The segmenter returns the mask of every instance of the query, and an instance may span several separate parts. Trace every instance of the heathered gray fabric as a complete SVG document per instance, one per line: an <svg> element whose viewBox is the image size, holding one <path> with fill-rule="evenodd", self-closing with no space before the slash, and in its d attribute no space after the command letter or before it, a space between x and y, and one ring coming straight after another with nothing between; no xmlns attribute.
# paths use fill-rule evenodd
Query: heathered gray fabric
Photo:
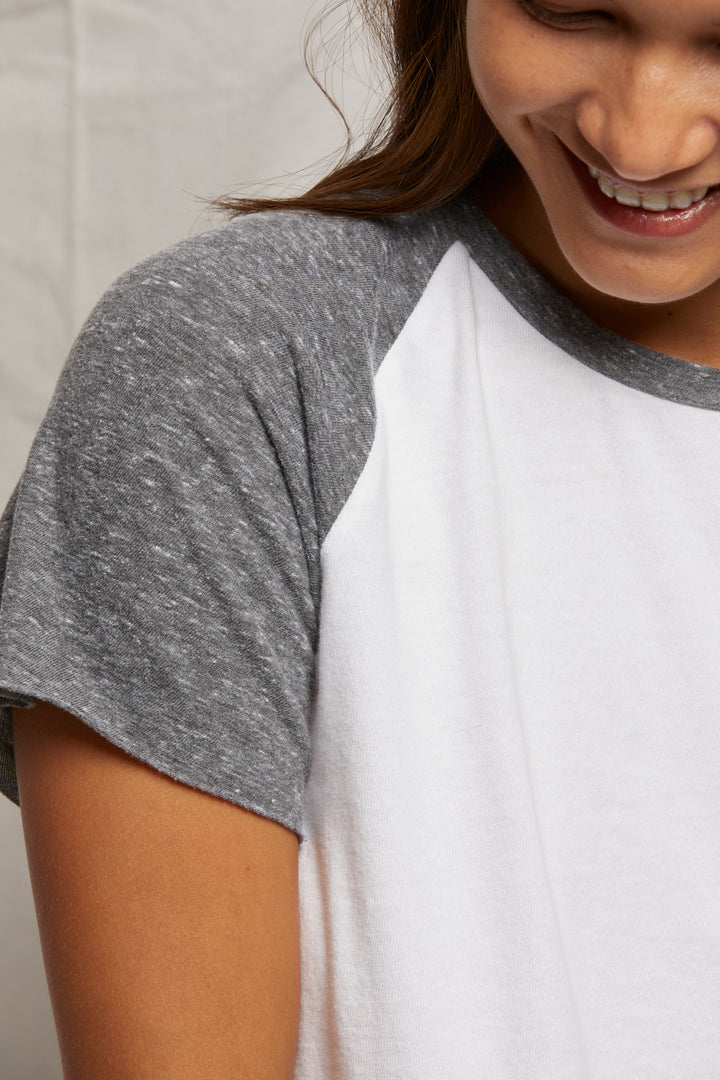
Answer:
<svg viewBox="0 0 720 1080"><path fill-rule="evenodd" d="M451 240L452 214L410 223L375 225L304 215L258 216L189 240L124 274L93 312L75 345L28 463L15 506L3 517L2 563L6 562L0 631L0 681L12 698L46 698L77 715L129 752L174 777L300 829L301 798L309 757L308 725L319 592L319 547L354 483L373 440L373 374ZM4 718L4 791L16 799L7 709Z"/></svg>
<svg viewBox="0 0 720 1080"><path fill-rule="evenodd" d="M524 259L487 222L481 241L471 249L488 276L523 316L547 338L587 366L623 384L646 393L682 404L714 410L720 409L720 369L688 362L627 341L595 323L563 296L543 277L530 268ZM493 243L493 233L500 247L494 257L488 249Z"/></svg>
<svg viewBox="0 0 720 1080"><path fill-rule="evenodd" d="M622 341L591 323L527 265L470 203L460 202L437 211L378 223L302 214L259 215L186 241L132 269L111 288L90 317L71 354L19 487L0 523L0 702L7 706L44 698L74 713L119 746L172 777L264 814L300 832L302 795L310 754L309 722L320 588L320 546L362 470L374 433L373 376L447 249L458 239L529 322L579 360L632 387L690 405L720 409L720 371L689 364ZM9 709L1 712L0 783L4 792L17 802Z"/></svg>

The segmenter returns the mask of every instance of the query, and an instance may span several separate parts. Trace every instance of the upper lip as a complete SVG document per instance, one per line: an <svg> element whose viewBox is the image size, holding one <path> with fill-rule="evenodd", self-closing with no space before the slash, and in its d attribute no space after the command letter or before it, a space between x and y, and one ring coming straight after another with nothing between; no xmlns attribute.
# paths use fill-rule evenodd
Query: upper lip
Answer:
<svg viewBox="0 0 720 1080"><path fill-rule="evenodd" d="M659 182L651 185L645 184L639 184L625 178L620 177L615 174L604 165L592 161L588 161L568 149L568 152L587 168L592 167L602 174L616 187L627 187L641 194L662 193L670 195L677 192L693 191L704 187L709 189L715 184L695 181L680 186L676 184L664 186Z"/></svg>

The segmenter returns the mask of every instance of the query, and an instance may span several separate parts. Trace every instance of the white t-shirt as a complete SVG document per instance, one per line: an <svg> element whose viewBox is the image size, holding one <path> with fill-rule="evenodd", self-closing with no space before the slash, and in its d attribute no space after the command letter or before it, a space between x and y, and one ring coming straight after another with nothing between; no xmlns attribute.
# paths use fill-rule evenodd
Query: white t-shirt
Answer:
<svg viewBox="0 0 720 1080"><path fill-rule="evenodd" d="M119 745L170 774L283 822L304 836L300 851L303 994L296 1080L711 1080L720 1068L720 724L720 371L652 353L594 326L530 268L471 206L462 204L391 223L347 222L304 215L257 218L193 239L130 273L95 312L77 346L6 521L7 549L0 641L0 681L9 703L44 697L74 712ZM132 412L136 437L117 452L115 435ZM12 762L7 746L5 788L12 796Z"/></svg>

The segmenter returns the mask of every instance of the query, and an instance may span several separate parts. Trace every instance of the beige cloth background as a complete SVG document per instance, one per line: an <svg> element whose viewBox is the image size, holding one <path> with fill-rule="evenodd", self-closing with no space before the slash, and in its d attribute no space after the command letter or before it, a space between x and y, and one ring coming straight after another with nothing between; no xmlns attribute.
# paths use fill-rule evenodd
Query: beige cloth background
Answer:
<svg viewBox="0 0 720 1080"><path fill-rule="evenodd" d="M0 214L0 501L5 502L18 477L72 338L100 293L123 270L154 250L220 222L197 198L249 188L249 183L307 167L336 150L345 137L341 123L305 71L301 45L308 19L318 8L307 0L207 0L201 4L185 0L0 0ZM0 804L0 844L3 870L0 876L0 1076L5 1080L60 1080L61 1072L37 937L18 811L4 799ZM345 81L343 101L349 116L357 116L367 95L361 81L377 81L358 64L358 75ZM338 22L328 30L338 43ZM318 164L305 177L323 172Z"/></svg>

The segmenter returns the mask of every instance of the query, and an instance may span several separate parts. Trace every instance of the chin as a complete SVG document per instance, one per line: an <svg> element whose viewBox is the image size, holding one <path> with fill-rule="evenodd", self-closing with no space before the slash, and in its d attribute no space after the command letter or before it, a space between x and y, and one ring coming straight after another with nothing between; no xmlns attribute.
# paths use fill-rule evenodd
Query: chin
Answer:
<svg viewBox="0 0 720 1080"><path fill-rule="evenodd" d="M660 267L634 264L634 260L617 255L604 263L602 259L590 259L587 252L563 252L568 264L584 286L609 299L647 305L666 305L684 300L699 294L716 282L717 277L709 274L707 280L698 276L696 266L691 274L684 273L682 267L673 268L672 264Z"/></svg>
<svg viewBox="0 0 720 1080"><path fill-rule="evenodd" d="M651 306L656 305L666 305L684 300L702 290L690 289L686 291L678 290L676 285L670 286L634 280L625 282L612 277L604 278L590 274L586 275L581 275L586 285L603 296L614 300Z"/></svg>

